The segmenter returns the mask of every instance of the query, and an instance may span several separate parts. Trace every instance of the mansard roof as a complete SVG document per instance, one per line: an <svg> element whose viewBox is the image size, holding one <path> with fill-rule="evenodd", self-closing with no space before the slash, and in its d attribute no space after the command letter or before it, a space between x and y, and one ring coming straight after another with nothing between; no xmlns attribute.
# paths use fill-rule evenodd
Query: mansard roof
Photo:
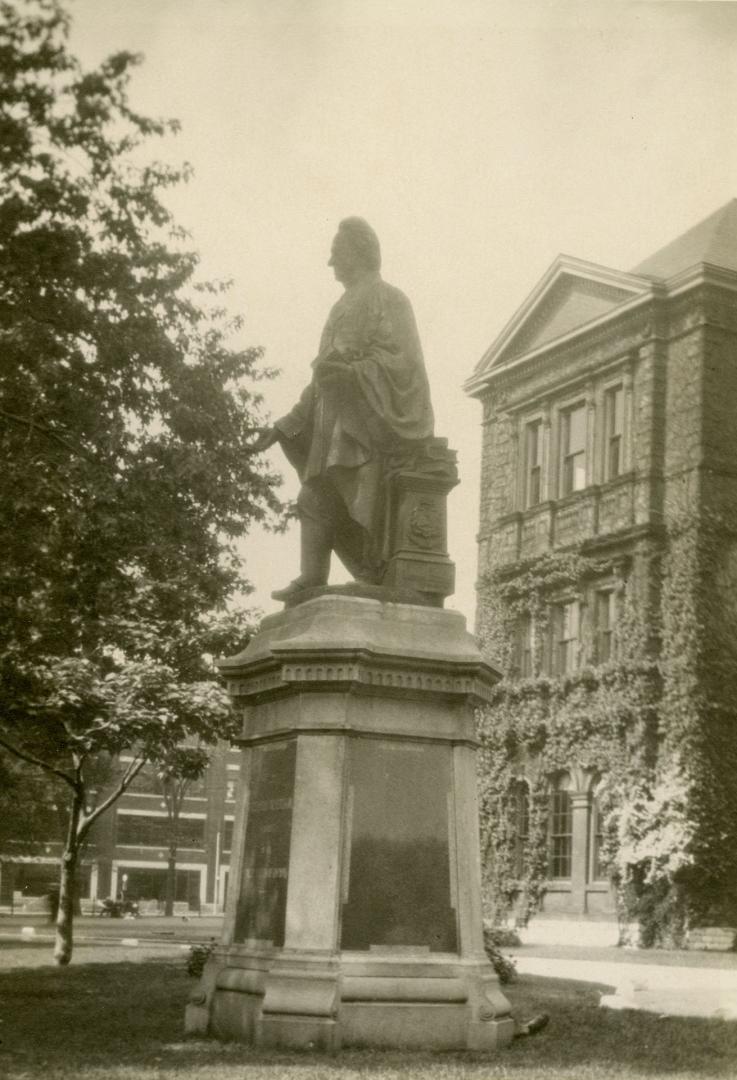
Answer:
<svg viewBox="0 0 737 1080"><path fill-rule="evenodd" d="M635 274L668 279L697 265L706 264L737 272L737 199L732 199L726 204L639 264L634 270Z"/></svg>
<svg viewBox="0 0 737 1080"><path fill-rule="evenodd" d="M589 329L646 301L655 294L690 282L692 275L686 272L707 266L737 274L737 199L734 199L642 262L628 274L564 255L557 258L529 296L482 357L465 387L470 394L478 393L496 370L536 354L550 345L563 343L567 338Z"/></svg>

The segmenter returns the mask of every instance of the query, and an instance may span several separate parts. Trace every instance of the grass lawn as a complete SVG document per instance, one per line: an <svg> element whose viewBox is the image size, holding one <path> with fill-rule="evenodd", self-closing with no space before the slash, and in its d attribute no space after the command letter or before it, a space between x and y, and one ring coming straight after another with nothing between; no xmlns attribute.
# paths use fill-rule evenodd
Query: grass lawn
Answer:
<svg viewBox="0 0 737 1080"><path fill-rule="evenodd" d="M654 1080L737 1076L737 1024L713 1020L666 1018L635 1012L610 1012L598 1009L599 989L588 984L523 976L509 988L509 996L521 1017L544 1009L551 1014L551 1025L538 1036L517 1040L498 1055L462 1053L408 1053L347 1050L336 1056L253 1050L243 1045L182 1037L183 1008L193 981L185 974L185 953L165 946L130 949L120 946L80 946L70 967L62 971L48 965L49 947L30 944L0 947L0 1077L4 1080L285 1080L396 1080L409 1077L448 1080Z"/></svg>

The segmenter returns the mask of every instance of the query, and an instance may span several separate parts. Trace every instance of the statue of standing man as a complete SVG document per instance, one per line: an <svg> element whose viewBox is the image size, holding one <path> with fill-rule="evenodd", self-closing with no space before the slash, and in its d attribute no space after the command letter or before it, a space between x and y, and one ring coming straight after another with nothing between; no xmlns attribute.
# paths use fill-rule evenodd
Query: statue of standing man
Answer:
<svg viewBox="0 0 737 1080"><path fill-rule="evenodd" d="M433 414L422 352L411 304L403 292L381 280L381 249L375 232L362 218L350 217L340 222L328 264L346 290L330 312L312 368L312 379L291 411L262 432L251 450L260 453L278 441L303 482L296 502L301 528L301 563L299 576L285 587L271 593L274 599L289 600L302 590L327 584L333 550L357 581L379 584L385 567L383 524L389 463L410 453L433 437Z"/></svg>

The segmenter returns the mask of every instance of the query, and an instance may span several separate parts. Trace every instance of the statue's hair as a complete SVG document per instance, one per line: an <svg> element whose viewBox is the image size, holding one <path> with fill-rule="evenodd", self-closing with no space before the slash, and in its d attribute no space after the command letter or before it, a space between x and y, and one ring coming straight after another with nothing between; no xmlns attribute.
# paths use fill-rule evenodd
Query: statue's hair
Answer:
<svg viewBox="0 0 737 1080"><path fill-rule="evenodd" d="M378 236L370 225L362 218L354 216L343 219L339 224L338 229L349 241L366 268L372 270L379 270L381 266L381 251Z"/></svg>

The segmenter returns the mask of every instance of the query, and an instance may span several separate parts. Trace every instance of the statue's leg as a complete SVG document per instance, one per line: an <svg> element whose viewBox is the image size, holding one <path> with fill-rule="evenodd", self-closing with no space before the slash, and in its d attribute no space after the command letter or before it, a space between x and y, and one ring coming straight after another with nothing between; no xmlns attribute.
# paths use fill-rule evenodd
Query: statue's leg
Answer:
<svg viewBox="0 0 737 1080"><path fill-rule="evenodd" d="M375 457L356 469L334 468L329 471L329 484L334 502L334 550L346 568L356 581L379 584L384 569L381 560L383 504L387 496L387 486L383 481L381 458Z"/></svg>
<svg viewBox="0 0 737 1080"><path fill-rule="evenodd" d="M301 489L298 501L301 533L300 578L304 587L324 586L328 581L334 529L331 520L325 516L323 503L315 492L306 485Z"/></svg>
<svg viewBox="0 0 737 1080"><path fill-rule="evenodd" d="M315 481L319 499L319 512L332 523L331 534L332 548L355 581L376 584L380 579L376 566L372 564L369 554L371 546L368 531L351 516L344 500L344 495L332 481L339 470L333 470L330 478L321 478Z"/></svg>
<svg viewBox="0 0 737 1080"><path fill-rule="evenodd" d="M377 576L375 570L366 560L366 531L346 514L335 530L334 549L340 560L355 580L373 583L377 583Z"/></svg>
<svg viewBox="0 0 737 1080"><path fill-rule="evenodd" d="M272 598L283 601L302 589L317 587L327 584L334 536L334 510L329 497L323 490L319 482L307 481L300 490L297 501L298 514L300 522L300 575L286 587L272 592Z"/></svg>

